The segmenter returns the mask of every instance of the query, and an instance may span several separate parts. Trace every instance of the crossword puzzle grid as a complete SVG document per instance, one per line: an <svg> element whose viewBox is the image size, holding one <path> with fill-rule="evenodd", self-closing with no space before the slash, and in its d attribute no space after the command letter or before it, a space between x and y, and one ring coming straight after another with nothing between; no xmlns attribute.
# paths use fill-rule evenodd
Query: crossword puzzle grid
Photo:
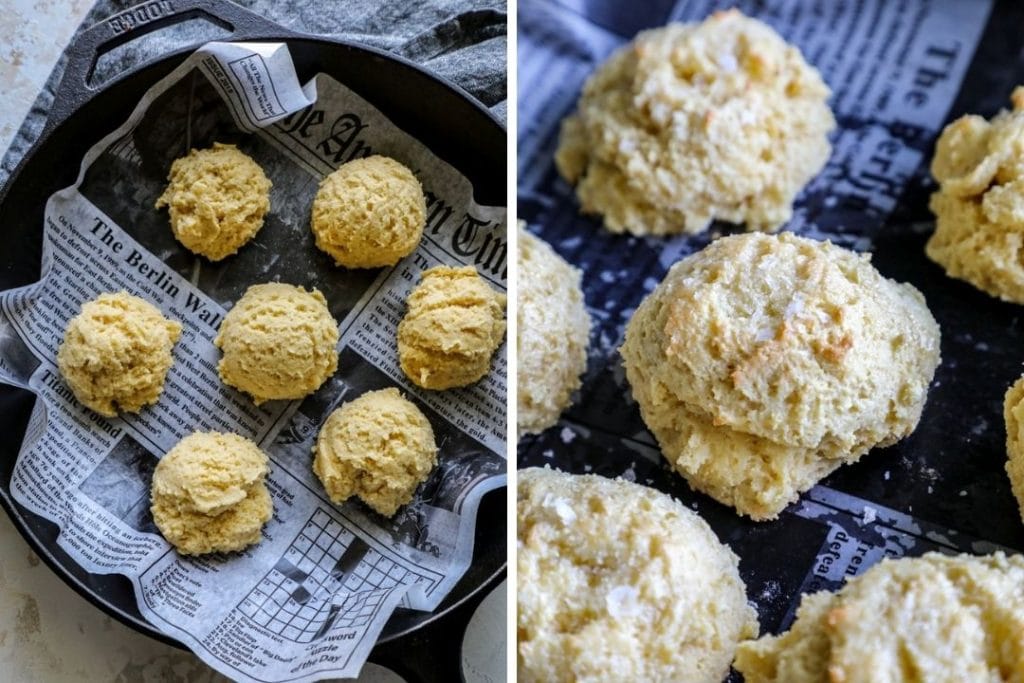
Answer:
<svg viewBox="0 0 1024 683"><path fill-rule="evenodd" d="M345 529L322 510L317 510L275 566L239 604L238 609L258 624L283 637L298 642L310 642L321 637L333 626L344 628L365 626L373 616L390 588L400 584L418 582L426 579L408 571L370 547ZM347 594L343 601L336 603L333 599L337 593Z"/></svg>

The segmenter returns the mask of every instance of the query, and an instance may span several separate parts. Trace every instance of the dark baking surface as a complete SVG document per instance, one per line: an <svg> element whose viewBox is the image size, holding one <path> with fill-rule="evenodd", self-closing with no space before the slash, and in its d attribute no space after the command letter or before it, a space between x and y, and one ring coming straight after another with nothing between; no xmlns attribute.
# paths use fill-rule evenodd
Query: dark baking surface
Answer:
<svg viewBox="0 0 1024 683"><path fill-rule="evenodd" d="M288 41L301 82L321 70L331 74L373 103L395 122L469 177L479 204L504 205L506 181L500 169L505 168L505 134L493 115L501 115L504 90L504 12L466 1L437 8L424 4L414 18L434 21L416 33L416 23L393 16L393 31L426 52L417 55L433 66L463 64L462 79L493 106L491 114L432 75L412 69L404 58L386 59L383 54L322 39L299 37ZM83 152L128 116L143 91L179 63L190 50L183 50L133 72L89 100L25 158L14 145L4 161L17 167L10 183L0 187L0 213L6 245L0 254L0 290L20 286L38 280L43 206L49 193L73 183ZM432 614L401 609L385 628L384 638L404 642L408 633L454 610L453 614L417 635L417 643L432 643L432 648L410 644L406 656L390 660L404 649L400 646L371 654L371 660L404 671L408 680L451 680L457 675L462 632L475 606L502 575L505 562L505 490L488 493L480 504L473 564L443 604ZM9 436L0 445L0 485L4 506L43 560L81 594L127 624L154 635L138 615L129 581L118 575L92 575L84 571L56 546L57 527L17 505L8 495L12 468L35 396L28 392L0 385L0 416ZM349 8L362 7L364 28L378 27L390 4L351 3ZM19 140L29 139L42 128L35 110L19 134ZM257 23L243 37L271 39L278 34ZM61 97L38 107L61 113ZM394 40L393 47L405 51L406 40ZM455 126L460 132L457 145L449 131ZM146 57L133 56L133 64ZM501 84L493 77L500 72Z"/></svg>
<svg viewBox="0 0 1024 683"><path fill-rule="evenodd" d="M937 548L984 552L993 546L973 543L978 538L1010 549L1024 549L1024 526L1004 469L1003 393L1024 371L1024 307L1002 302L948 276L924 255L924 245L935 224L926 204L934 188L928 169L934 136L915 138L909 142L924 152L922 164L907 182L895 209L885 220L855 213L837 215L819 197L805 197L810 222L833 234L870 237L873 265L886 277L911 283L922 291L942 330L942 363L936 374L919 427L911 436L890 448L874 450L853 465L845 465L821 483L831 489L907 514L927 527L958 532L948 545L937 535ZM839 512L823 521L794 514L795 504L774 521L757 524L695 491L665 464L626 391L618 348L623 324L667 267L658 257L667 240L613 235L600 226L600 219L580 215L571 188L559 178L550 157L518 160L539 171L532 189L519 191L518 215L569 261L582 268L584 295L595 323L583 386L561 422L540 435L519 440L518 466L550 466L578 473L624 476L672 494L698 511L741 558L740 570L750 597L757 604L763 633L787 628L801 591L824 586L810 580L830 531L847 524L862 544L870 546L883 521L860 526ZM1007 106L1012 87L1024 83L1024 3L997 1L947 121L968 112L990 116ZM672 2L658 2L648 12L624 12L615 3L591 1L578 13L625 40L638 30L664 24ZM672 239L673 248L685 255L706 246L709 234ZM565 7L565 3L528 1L521 7L519 27L530 25L524 11L540 14L536 6ZM531 149L553 149L553 140L531 141ZM922 541L907 552L920 555L931 548ZM712 226L721 234L738 229L724 224ZM520 92L529 92L531 83L520 80ZM551 112L554 121L570 111ZM646 280L646 288L626 284Z"/></svg>

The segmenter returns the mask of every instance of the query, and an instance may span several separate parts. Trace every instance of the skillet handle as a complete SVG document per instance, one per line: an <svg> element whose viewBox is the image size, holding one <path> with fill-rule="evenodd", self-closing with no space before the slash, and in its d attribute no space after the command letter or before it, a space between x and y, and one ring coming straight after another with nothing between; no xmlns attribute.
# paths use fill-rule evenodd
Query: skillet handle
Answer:
<svg viewBox="0 0 1024 683"><path fill-rule="evenodd" d="M67 61L64 73L58 86L45 129L54 128L87 101L99 88L89 82L98 60L104 54L117 47L154 31L200 17L232 33L223 40L284 39L301 35L273 22L229 0L150 0L130 7L80 32L66 48ZM147 65L143 64L110 80L119 80L132 71Z"/></svg>

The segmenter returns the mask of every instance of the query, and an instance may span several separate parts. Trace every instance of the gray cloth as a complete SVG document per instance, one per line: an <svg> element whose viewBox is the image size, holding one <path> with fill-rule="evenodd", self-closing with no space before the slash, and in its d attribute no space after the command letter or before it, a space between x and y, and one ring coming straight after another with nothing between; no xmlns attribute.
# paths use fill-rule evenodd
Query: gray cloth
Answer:
<svg viewBox="0 0 1024 683"><path fill-rule="evenodd" d="M387 50L416 62L463 88L478 99L504 122L507 114L506 49L507 43L506 6L504 0L335 0L331 2L307 2L303 0L240 0L239 4L287 28L300 32L349 40ZM100 83L134 66L190 44L224 37L226 33L205 22L194 20L176 27L155 32L113 50L98 61L92 83ZM66 57L62 55L0 163L0 187L4 184L42 131L57 86L63 73ZM86 16L78 31L134 4L137 0L99 0Z"/></svg>

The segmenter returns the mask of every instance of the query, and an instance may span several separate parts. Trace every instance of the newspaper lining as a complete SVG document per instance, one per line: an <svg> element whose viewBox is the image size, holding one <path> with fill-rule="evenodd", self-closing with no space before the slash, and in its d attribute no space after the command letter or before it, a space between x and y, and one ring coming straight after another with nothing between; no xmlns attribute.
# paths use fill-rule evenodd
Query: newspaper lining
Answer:
<svg viewBox="0 0 1024 683"><path fill-rule="evenodd" d="M1006 522L986 517L981 530L972 519L937 525L919 517L912 502L901 511L823 483L811 489L775 523L754 524L738 518L733 511L691 491L668 466L634 406L618 353L626 324L642 298L654 288L671 264L705 246L723 227L715 224L708 235L644 238L607 234L597 218L580 216L573 190L552 167L561 119L573 110L583 83L596 66L643 27L678 21L698 21L729 5L766 22L799 47L833 89L832 106L838 121L829 164L797 198L793 220L784 229L869 252L880 239L921 248L921 233L931 231L931 224L890 220L904 193L927 191L927 165L935 139L966 82L995 2L962 0L830 3L683 0L620 12L614 3L591 3L575 12L556 0L528 0L521 5L519 20L519 216L584 274L584 296L594 322L587 371L577 400L553 429L519 442L519 466L550 466L580 473L591 472L638 481L667 491L698 511L741 557L741 569L766 631L777 632L789 626L802 593L838 588L847 577L861 573L884 556L919 555L927 551L984 553L1011 548L1001 527L1020 523L1000 461L986 481L956 480L903 452L866 456L879 475L875 492L909 480L918 488L908 502L934 495L953 498L943 505L958 512L971 500L985 512L1002 512ZM1003 383L992 386L993 408L977 406L977 423L950 448L974 456L969 444L981 436L1002 446L1000 425L983 416L1000 411ZM944 340L955 337L956 351L990 352L985 342L959 330L943 329ZM996 502L975 498L995 480L1006 494ZM940 372L955 374L955 360L947 357ZM1006 364L1019 376L1019 354ZM880 249L875 258L900 259ZM997 97L1004 104L1010 89Z"/></svg>
<svg viewBox="0 0 1024 683"><path fill-rule="evenodd" d="M433 611L461 577L471 561L477 507L483 494L505 484L505 348L500 349L491 374L471 387L451 392L425 392L410 384L398 368L395 332L407 295L425 268L440 264L470 264L502 292L506 281L506 209L476 205L470 182L356 94L324 73L300 87L285 45L265 43L209 43L146 94L129 120L87 152L76 185L52 195L47 205L41 281L0 295L0 381L31 389L38 397L10 483L16 501L60 526L59 545L90 573L122 573L132 581L142 616L231 679L256 681L303 681L356 675L396 606ZM158 534L149 511L149 482L157 460L183 436L198 430L233 431L255 440L271 457L270 488L275 510L261 543L237 554L183 559ZM257 408L247 396L221 384L216 371L219 353L212 343L224 314L248 286L273 279L322 289L341 328L339 371L311 396L299 401L271 401ZM311 469L311 449L320 425L337 406L369 390L396 385L429 416L439 444L439 465L409 504L388 521L356 502L332 506ZM69 318L98 293L125 289L151 302L184 327L160 401L137 414L106 419L79 405L55 368L56 351ZM429 222L420 249L393 268L361 272L339 270L314 247L308 225L309 208L319 180L341 163L372 153L393 155L414 170L427 193ZM172 158L215 141L236 143L259 162L272 181L271 213L253 243L218 265L194 258L171 238L166 215L152 208Z"/></svg>

